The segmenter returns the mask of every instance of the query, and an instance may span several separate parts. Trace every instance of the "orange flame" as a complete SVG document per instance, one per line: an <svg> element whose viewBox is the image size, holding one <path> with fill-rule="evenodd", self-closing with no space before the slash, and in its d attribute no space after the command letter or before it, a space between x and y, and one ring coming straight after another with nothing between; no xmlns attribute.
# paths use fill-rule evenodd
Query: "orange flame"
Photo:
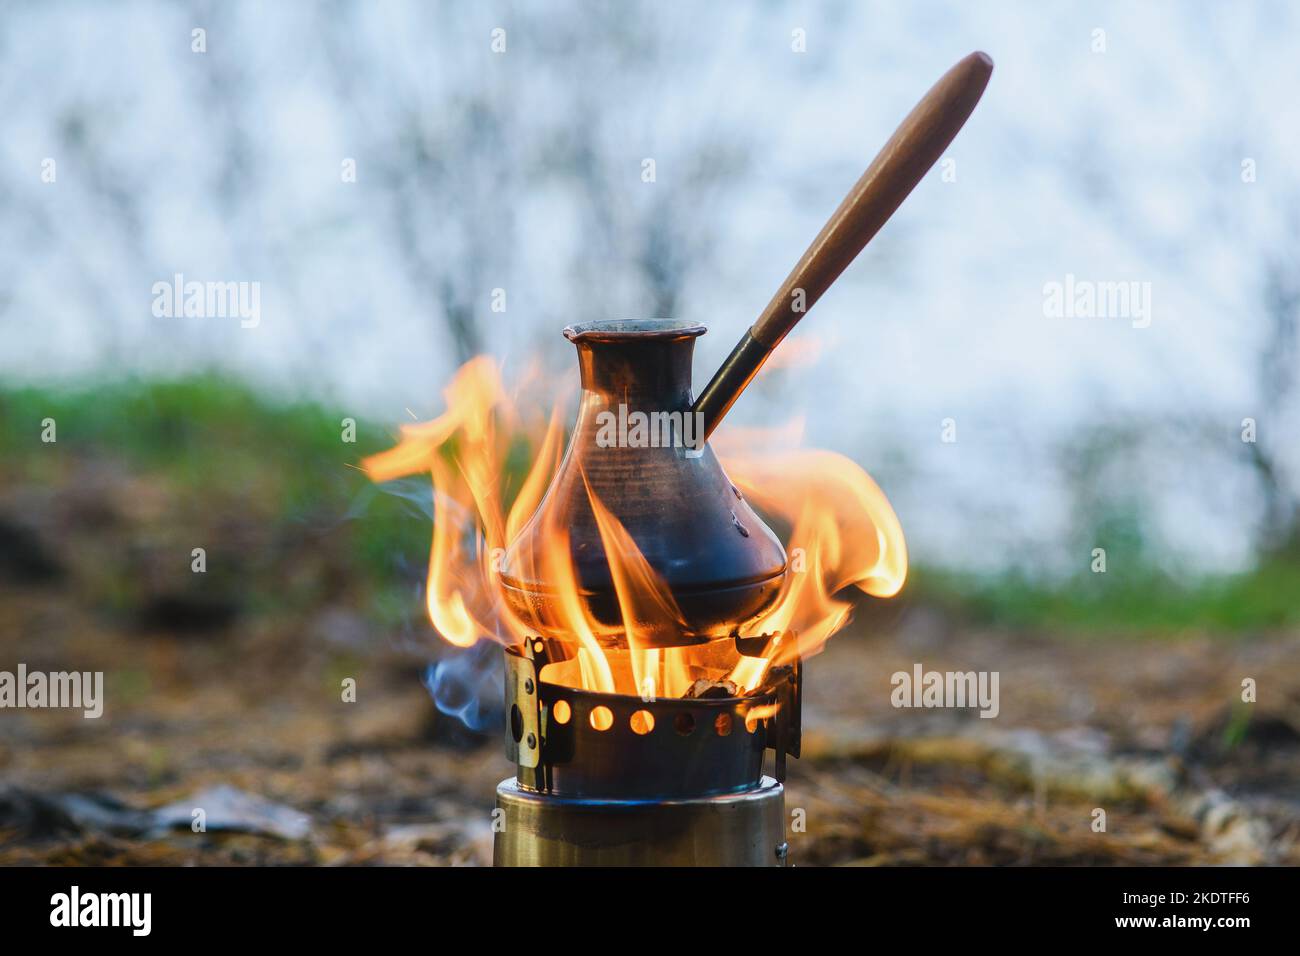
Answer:
<svg viewBox="0 0 1300 956"><path fill-rule="evenodd" d="M759 511L790 528L787 574L777 601L753 627L753 634L777 634L761 657L742 657L730 640L690 647L656 648L653 634L683 628L683 616L669 588L651 567L617 517L587 488L615 588L622 624L621 641L612 642L595 619L578 584L565 527L546 527L538 577L554 588L554 610L571 645L565 659L549 665L543 679L600 692L680 697L698 680L731 681L744 693L761 687L769 668L816 653L850 618L854 601L843 592L852 587L879 598L897 594L906 579L907 557L901 527L882 490L856 463L836 453L796 447L803 428L794 423L778 430L724 429L713 439L729 475ZM520 411L549 405L545 398L517 402L505 391L498 366L484 356L463 365L445 390L446 410L431 421L402 427L398 445L362 461L374 482L427 472L432 481L434 522L426 591L428 615L438 635L463 648L485 638L513 645L538 632L536 622L520 619L503 597L500 569L506 548L540 506L563 457L562 404L553 402L549 420ZM516 492L510 479L520 452L531 463ZM749 712L754 721L771 715L756 707Z"/></svg>

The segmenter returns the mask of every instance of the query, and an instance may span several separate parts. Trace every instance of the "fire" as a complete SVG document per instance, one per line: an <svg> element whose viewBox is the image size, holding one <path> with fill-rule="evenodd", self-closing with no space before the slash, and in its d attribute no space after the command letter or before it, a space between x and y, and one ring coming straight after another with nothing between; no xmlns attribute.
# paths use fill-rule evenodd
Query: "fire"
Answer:
<svg viewBox="0 0 1300 956"><path fill-rule="evenodd" d="M697 679L732 681L742 693L761 687L769 667L814 654L851 619L853 588L877 597L891 597L903 587L908 564L900 522L879 487L855 462L832 452L798 447L802 429L797 424L767 431L720 428L713 443L730 478L762 514L788 527L788 569L778 599L748 631L778 635L760 657L742 657L729 640L688 647L656 647L651 635L681 628L683 615L669 588L651 567L617 517L586 487L608 561L622 623L620 634L597 622L579 585L572 560L567 528L546 526L539 570L554 592L552 612L562 624L568 659L549 664L544 679L589 690L655 697L682 697ZM516 398L506 391L497 364L481 356L462 366L444 392L446 411L430 421L401 427L401 439L393 448L363 460L364 470L377 483L422 472L431 475L434 520L426 593L428 616L437 634L463 648L485 638L511 646L539 633L538 622L505 601L501 573L506 549L542 503L564 453L563 403L532 395ZM528 414L528 409L552 407L549 417ZM515 488L520 459L530 464Z"/></svg>
<svg viewBox="0 0 1300 956"><path fill-rule="evenodd" d="M762 622L763 630L796 634L796 638L776 648L770 660L742 659L730 678L742 686L753 687L768 664L779 664L815 653L851 618L852 600L836 596L851 586L881 599L897 594L905 582L907 566L906 547L899 522L880 487L855 462L830 451L797 448L760 454L750 451L726 454L720 455L729 475L761 512L784 519L793 528L787 548L791 566L778 601ZM743 439L755 444L759 436L734 434L723 440L727 447L739 447Z"/></svg>

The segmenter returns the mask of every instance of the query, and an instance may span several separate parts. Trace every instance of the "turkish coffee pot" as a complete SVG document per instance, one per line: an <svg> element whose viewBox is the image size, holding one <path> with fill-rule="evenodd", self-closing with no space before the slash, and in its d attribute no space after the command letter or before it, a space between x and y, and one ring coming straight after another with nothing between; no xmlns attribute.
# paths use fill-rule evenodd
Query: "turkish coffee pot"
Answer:
<svg viewBox="0 0 1300 956"><path fill-rule="evenodd" d="M562 636L572 628L572 609L561 606L567 592L547 572L547 554L557 528L563 530L579 592L601 642L626 645L626 603L620 604L614 568L629 563L625 554L612 561L605 548L612 521L602 527L593 499L615 520L671 599L672 615L658 608L637 624L641 647L666 647L696 644L743 633L777 598L788 568L781 543L726 475L706 440L775 348L879 230L952 141L980 99L992 72L992 59L978 51L961 60L938 81L909 114L839 206L759 316L697 399L691 391L692 349L704 326L670 320L601 320L570 326L563 333L577 348L582 391L576 423L562 463L536 511L507 549L500 576L513 611L543 634Z"/></svg>

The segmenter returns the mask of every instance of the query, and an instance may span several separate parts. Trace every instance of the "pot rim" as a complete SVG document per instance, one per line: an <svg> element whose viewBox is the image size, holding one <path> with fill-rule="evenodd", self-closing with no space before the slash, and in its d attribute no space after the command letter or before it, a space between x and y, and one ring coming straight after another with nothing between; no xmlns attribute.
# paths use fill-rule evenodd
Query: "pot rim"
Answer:
<svg viewBox="0 0 1300 956"><path fill-rule="evenodd" d="M606 319L573 324L565 327L562 334L572 343L597 342L623 342L653 340L660 341L673 341L698 337L707 331L706 326L682 320L659 318L655 319Z"/></svg>

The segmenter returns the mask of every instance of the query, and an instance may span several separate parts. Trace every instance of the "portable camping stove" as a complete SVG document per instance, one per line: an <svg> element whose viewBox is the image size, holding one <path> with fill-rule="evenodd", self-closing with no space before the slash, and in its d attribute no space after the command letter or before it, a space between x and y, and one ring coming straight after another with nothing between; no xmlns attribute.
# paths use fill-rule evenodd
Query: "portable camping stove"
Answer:
<svg viewBox="0 0 1300 956"><path fill-rule="evenodd" d="M498 786L499 825L494 848L495 865L638 865L779 866L787 864L783 784L787 756L799 757L801 663L772 667L763 689L744 697L656 699L586 691L539 680L555 642L533 640L505 651L506 752L518 771ZM741 654L771 646L769 638L735 639ZM764 753L775 752L774 777L763 774Z"/></svg>

